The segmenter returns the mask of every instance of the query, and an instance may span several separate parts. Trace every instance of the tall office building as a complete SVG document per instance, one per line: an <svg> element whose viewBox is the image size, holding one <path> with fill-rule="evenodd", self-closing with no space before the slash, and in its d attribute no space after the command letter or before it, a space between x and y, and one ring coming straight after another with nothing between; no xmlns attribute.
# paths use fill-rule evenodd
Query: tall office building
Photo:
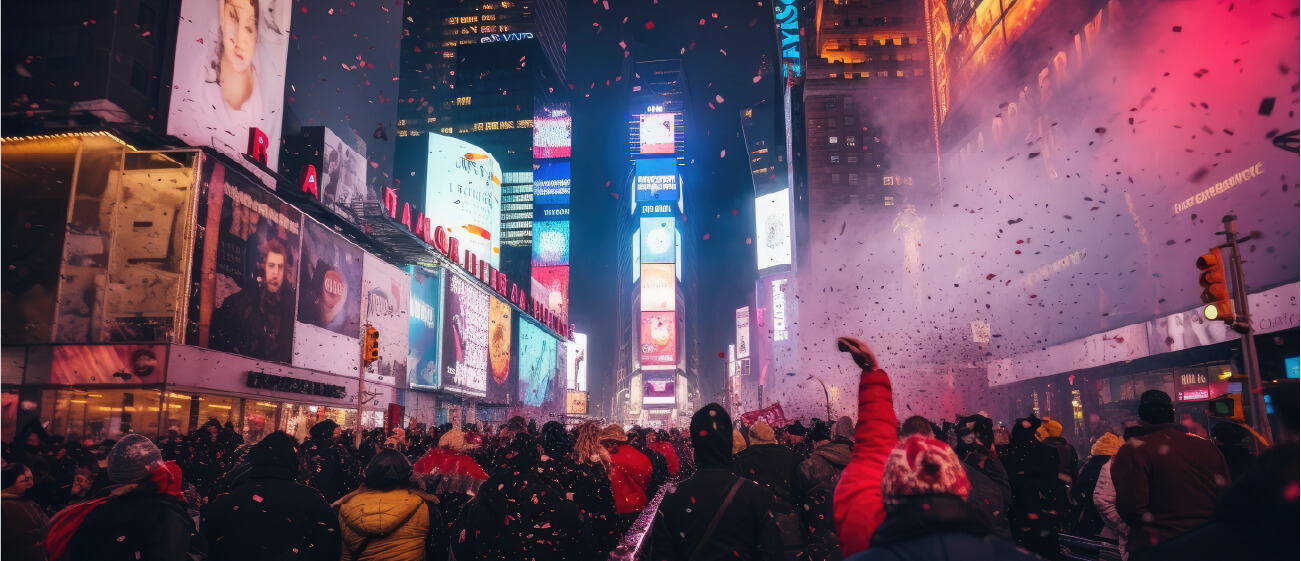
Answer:
<svg viewBox="0 0 1301 561"><path fill-rule="evenodd" d="M502 166L501 270L524 287L532 278L534 195L534 121L538 114L563 105L564 64L565 4L561 0L467 1L456 2L408 3L402 48L395 184L401 200L422 203L428 151L425 135L435 133L463 139L490 152Z"/></svg>
<svg viewBox="0 0 1301 561"><path fill-rule="evenodd" d="M689 95L682 60L636 62L632 67L632 87L629 116L629 156L632 168L627 179L628 205L620 207L617 221L619 276L617 323L618 347L613 417L644 424L675 422L690 414L699 403L699 349L697 331L694 237L685 216L687 208L682 171L685 164L685 125L689 120L687 105Z"/></svg>

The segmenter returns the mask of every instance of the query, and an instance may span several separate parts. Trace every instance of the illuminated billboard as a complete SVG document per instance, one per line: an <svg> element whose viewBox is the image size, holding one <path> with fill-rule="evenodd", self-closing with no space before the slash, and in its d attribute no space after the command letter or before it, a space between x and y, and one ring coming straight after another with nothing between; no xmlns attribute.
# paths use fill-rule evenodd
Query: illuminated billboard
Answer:
<svg viewBox="0 0 1301 561"><path fill-rule="evenodd" d="M556 314L567 317L568 310L569 266L557 266L553 267L532 267L531 295L536 301L543 302L547 309Z"/></svg>
<svg viewBox="0 0 1301 561"><path fill-rule="evenodd" d="M659 201L669 203L678 200L678 175L677 160L673 158L645 158L635 160L635 183L636 202L646 202Z"/></svg>
<svg viewBox="0 0 1301 561"><path fill-rule="evenodd" d="M567 380L566 388L583 392L587 392L587 335L583 333L573 333L573 342L568 347L568 374L573 380Z"/></svg>
<svg viewBox="0 0 1301 561"><path fill-rule="evenodd" d="M802 74L800 55L800 32L798 12L799 10L797 0L774 0L773 5L780 43L779 50L783 67L783 76L789 77L793 76L797 77Z"/></svg>
<svg viewBox="0 0 1301 561"><path fill-rule="evenodd" d="M408 270L410 277L410 304L408 338L407 376L409 385L413 387L438 388L440 382L438 367L440 301L443 290L439 271L428 271L412 265Z"/></svg>
<svg viewBox="0 0 1301 561"><path fill-rule="evenodd" d="M512 388L510 382L512 351L512 324L513 310L507 302L492 296L489 305L490 316L489 323L489 343L488 348L490 377L487 382L487 400L493 403L508 403Z"/></svg>
<svg viewBox="0 0 1301 561"><path fill-rule="evenodd" d="M184 0L181 5L173 72L171 99L166 132L192 145L211 147L243 163L251 128L256 128L266 135L266 168L277 169L282 134L285 73L290 34L291 11L287 4L268 2L220 2L212 0Z"/></svg>
<svg viewBox="0 0 1301 561"><path fill-rule="evenodd" d="M640 154L673 154L675 150L675 133L674 124L676 113L651 113L638 115L640 122L639 126Z"/></svg>
<svg viewBox="0 0 1301 561"><path fill-rule="evenodd" d="M642 263L675 263L676 233L675 221L673 217L644 217L640 219L641 245L640 255Z"/></svg>
<svg viewBox="0 0 1301 561"><path fill-rule="evenodd" d="M749 314L750 308L747 306L736 310L735 315L736 334L735 355L734 359L744 359L750 357L750 321Z"/></svg>
<svg viewBox="0 0 1301 561"><path fill-rule="evenodd" d="M644 369L653 369L657 367L672 369L676 364L676 328L674 312L642 312L640 342L641 340L641 363Z"/></svg>
<svg viewBox="0 0 1301 561"><path fill-rule="evenodd" d="M641 311L673 311L675 307L675 285L674 266L670 264L643 264L641 276Z"/></svg>
<svg viewBox="0 0 1301 561"><path fill-rule="evenodd" d="M571 157L572 131L572 119L563 108L543 111L547 116L537 116L534 121L534 132L533 159L567 158Z"/></svg>
<svg viewBox="0 0 1301 561"><path fill-rule="evenodd" d="M790 265L792 256L790 218L789 188L756 198L756 222L758 269L762 270L779 265Z"/></svg>
<svg viewBox="0 0 1301 561"><path fill-rule="evenodd" d="M682 275L684 267L684 263L682 257L682 239L681 232L675 231L676 247L676 273L678 281L682 281Z"/></svg>
<svg viewBox="0 0 1301 561"><path fill-rule="evenodd" d="M569 264L569 250L570 224L569 220L553 221L542 221L535 218L533 225L532 266L537 267L565 266Z"/></svg>
<svg viewBox="0 0 1301 561"><path fill-rule="evenodd" d="M447 390L476 397L486 397L487 387L489 351L490 303L491 297L473 282L457 274L449 274L445 277L442 322L442 366L441 387Z"/></svg>
<svg viewBox="0 0 1301 561"><path fill-rule="evenodd" d="M521 403L531 406L541 406L546 400L554 378L557 374L558 366L558 340L544 331L541 327L531 321L521 319L519 331L519 389L518 396Z"/></svg>
<svg viewBox="0 0 1301 561"><path fill-rule="evenodd" d="M571 181L570 161L566 160L536 162L533 177L533 201L535 205L570 205Z"/></svg>
<svg viewBox="0 0 1301 561"><path fill-rule="evenodd" d="M432 227L443 227L450 237L457 238L461 247L496 268L500 268L500 249L498 236L501 219L501 188L502 172L496 159L478 147L461 140L436 134L427 134L429 145L425 208Z"/></svg>
<svg viewBox="0 0 1301 561"><path fill-rule="evenodd" d="M675 372L670 371L651 371L643 373L643 406L667 406L671 407L676 405L675 390Z"/></svg>

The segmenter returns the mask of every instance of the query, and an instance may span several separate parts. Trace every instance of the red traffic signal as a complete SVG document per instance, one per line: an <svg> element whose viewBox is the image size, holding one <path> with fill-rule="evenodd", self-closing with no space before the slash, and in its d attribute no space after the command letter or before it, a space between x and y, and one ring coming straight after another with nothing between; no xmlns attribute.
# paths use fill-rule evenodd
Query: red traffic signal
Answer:
<svg viewBox="0 0 1301 561"><path fill-rule="evenodd" d="M362 358L363 364L368 365L379 360L380 356L379 345L379 331L370 325L366 325L363 340Z"/></svg>
<svg viewBox="0 0 1301 561"><path fill-rule="evenodd" d="M1199 283L1204 289L1201 295L1201 301L1207 305L1203 308L1203 314L1207 319L1232 324L1236 322L1233 305L1227 285L1222 252L1220 248L1212 248L1210 252L1199 257L1196 264L1201 273L1199 279Z"/></svg>

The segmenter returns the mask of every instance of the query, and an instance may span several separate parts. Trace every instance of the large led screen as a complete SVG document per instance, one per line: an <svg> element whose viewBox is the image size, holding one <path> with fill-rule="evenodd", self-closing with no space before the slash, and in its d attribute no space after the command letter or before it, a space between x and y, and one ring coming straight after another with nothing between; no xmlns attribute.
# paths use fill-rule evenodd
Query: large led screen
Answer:
<svg viewBox="0 0 1301 561"><path fill-rule="evenodd" d="M324 139L323 168L319 173L319 186L321 201L337 215L344 217L353 217L352 207L355 203L376 199L367 186L367 162L365 154L359 153L346 143L329 128L324 128Z"/></svg>
<svg viewBox="0 0 1301 561"><path fill-rule="evenodd" d="M531 272L532 276L531 294L534 299L544 303L549 311L566 318L568 314L568 299L570 266L557 266L555 267L534 267Z"/></svg>
<svg viewBox="0 0 1301 561"><path fill-rule="evenodd" d="M363 258L362 285L362 320L376 328L380 334L380 359L366 367L366 376L368 380L390 385L398 383L401 376L405 376L407 372L410 290L410 277L405 271L389 264L369 253L365 253Z"/></svg>
<svg viewBox="0 0 1301 561"><path fill-rule="evenodd" d="M676 365L676 328L674 312L643 312L641 322L641 363L643 367L672 367Z"/></svg>
<svg viewBox="0 0 1301 561"><path fill-rule="evenodd" d="M537 116L534 121L534 136L533 155L534 159L568 158L571 154L572 132L572 119L563 108L553 110L547 110L547 116Z"/></svg>
<svg viewBox="0 0 1301 561"><path fill-rule="evenodd" d="M648 371L643 373L643 398L642 402L644 406L672 406L676 405L675 393L674 370Z"/></svg>
<svg viewBox="0 0 1301 561"><path fill-rule="evenodd" d="M507 302L492 296L489 306L490 311L489 332L489 367L491 376L488 381L487 400L494 403L508 403L512 393L510 381L512 350L512 322L513 310Z"/></svg>
<svg viewBox="0 0 1301 561"><path fill-rule="evenodd" d="M571 169L569 160L555 160L536 162L533 177L533 201L535 205L569 205L571 190Z"/></svg>
<svg viewBox="0 0 1301 561"><path fill-rule="evenodd" d="M441 380L438 367L440 301L443 291L439 272L426 270L412 265L408 270L410 274L410 304L408 337L409 347L407 363L408 371L408 384L413 387L438 388Z"/></svg>
<svg viewBox="0 0 1301 561"><path fill-rule="evenodd" d="M489 353L490 296L472 282L457 274L447 274L444 285L442 343L442 387L447 390L478 397L486 397Z"/></svg>
<svg viewBox="0 0 1301 561"><path fill-rule="evenodd" d="M570 250L570 222L566 220L543 221L535 219L533 225L532 266L537 267L564 266L569 264Z"/></svg>
<svg viewBox="0 0 1301 561"><path fill-rule="evenodd" d="M639 115L640 153L645 154L671 154L675 153L674 132L675 113L653 113Z"/></svg>
<svg viewBox="0 0 1301 561"><path fill-rule="evenodd" d="M243 161L251 128L259 129L268 136L267 168L277 169L282 127L286 61L292 9L288 0L184 0L181 6L173 71L173 87L168 115L167 133L194 145L208 146Z"/></svg>
<svg viewBox="0 0 1301 561"><path fill-rule="evenodd" d="M568 345L567 361L569 366L567 372L568 377L566 385L566 389L587 392L587 335L583 333L573 333L574 342Z"/></svg>
<svg viewBox="0 0 1301 561"><path fill-rule="evenodd" d="M495 268L500 268L500 248L498 236L501 219L501 188L502 172L496 159L478 147L458 139L429 133L428 174L426 189L425 210L433 227L442 226L450 236L458 239L461 249L469 251Z"/></svg>
<svg viewBox="0 0 1301 561"><path fill-rule="evenodd" d="M557 339L532 322L523 319L520 323L519 344L519 401L525 405L540 407L547 398L559 365Z"/></svg>
<svg viewBox="0 0 1301 561"><path fill-rule="evenodd" d="M789 202L789 188L756 198L756 223L758 268L761 270L780 265L790 265L792 256Z"/></svg>
<svg viewBox="0 0 1301 561"><path fill-rule="evenodd" d="M331 230L312 219L305 219L303 231L302 264L300 268L297 320L294 337L293 365L336 373L354 373L359 366L360 356L358 351L362 305L362 250Z"/></svg>
<svg viewBox="0 0 1301 561"><path fill-rule="evenodd" d="M201 226L196 246L194 283L199 287L190 316L194 324L186 339L191 344L259 359L290 363L293 351L300 249L301 213L236 172L212 159L205 158L197 219Z"/></svg>
<svg viewBox="0 0 1301 561"><path fill-rule="evenodd" d="M673 311L675 307L676 284L673 264L643 264L641 278L641 303L642 311Z"/></svg>
<svg viewBox="0 0 1301 561"><path fill-rule="evenodd" d="M645 202L656 201L669 203L678 200L678 177L677 160L673 158L643 158L635 160L635 175L634 182L637 202Z"/></svg>
<svg viewBox="0 0 1301 561"><path fill-rule="evenodd" d="M640 219L641 243L641 263L674 263L676 256L676 235L675 219L671 217L644 217Z"/></svg>

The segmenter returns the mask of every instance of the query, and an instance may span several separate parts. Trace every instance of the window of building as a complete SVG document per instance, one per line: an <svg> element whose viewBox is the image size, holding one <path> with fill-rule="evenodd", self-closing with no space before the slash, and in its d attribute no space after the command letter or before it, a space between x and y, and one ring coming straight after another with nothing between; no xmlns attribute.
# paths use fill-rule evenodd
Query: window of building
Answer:
<svg viewBox="0 0 1301 561"><path fill-rule="evenodd" d="M132 70L130 80L131 87L144 95L149 96L153 94L153 90L152 86L154 81L151 75L149 68L138 60L132 62Z"/></svg>
<svg viewBox="0 0 1301 561"><path fill-rule="evenodd" d="M858 156L855 154L849 154L847 157L847 162L850 163L857 163L858 161Z"/></svg>
<svg viewBox="0 0 1301 561"><path fill-rule="evenodd" d="M851 126L855 124L855 119L852 115L848 115L844 117L844 124L848 126Z"/></svg>
<svg viewBox="0 0 1301 561"><path fill-rule="evenodd" d="M904 76L904 72L902 70L898 70L897 72L896 70L896 77L902 77Z"/></svg>
<svg viewBox="0 0 1301 561"><path fill-rule="evenodd" d="M877 71L877 77L887 77L888 75L888 71L881 70L883 71Z"/></svg>
<svg viewBox="0 0 1301 561"><path fill-rule="evenodd" d="M832 136L828 137L828 143L831 144L838 144L838 140L839 140L837 136Z"/></svg>
<svg viewBox="0 0 1301 561"><path fill-rule="evenodd" d="M825 103L825 108L828 110L836 110L836 101L833 97L832 99L828 99Z"/></svg>
<svg viewBox="0 0 1301 561"><path fill-rule="evenodd" d="M848 183L851 185L857 185L859 177L857 173L848 174Z"/></svg>
<svg viewBox="0 0 1301 561"><path fill-rule="evenodd" d="M840 156L837 154L831 154L830 157L830 163L837 164L840 162Z"/></svg>
<svg viewBox="0 0 1301 561"><path fill-rule="evenodd" d="M846 139L846 145L852 147L856 146L857 145L856 138L855 136L847 136Z"/></svg>
<svg viewBox="0 0 1301 561"><path fill-rule="evenodd" d="M137 18L136 24L142 34L146 32L152 33L155 29L157 18L156 11L143 3L138 5Z"/></svg>
<svg viewBox="0 0 1301 561"><path fill-rule="evenodd" d="M832 185L836 185L840 184L841 180L841 174L832 174Z"/></svg>
<svg viewBox="0 0 1301 561"><path fill-rule="evenodd" d="M894 197L890 196L885 196L884 199L884 205L887 206L893 206L894 204Z"/></svg>
<svg viewBox="0 0 1301 561"><path fill-rule="evenodd" d="M913 72L914 72L914 76L922 76L924 71L920 68L916 68Z"/></svg>

